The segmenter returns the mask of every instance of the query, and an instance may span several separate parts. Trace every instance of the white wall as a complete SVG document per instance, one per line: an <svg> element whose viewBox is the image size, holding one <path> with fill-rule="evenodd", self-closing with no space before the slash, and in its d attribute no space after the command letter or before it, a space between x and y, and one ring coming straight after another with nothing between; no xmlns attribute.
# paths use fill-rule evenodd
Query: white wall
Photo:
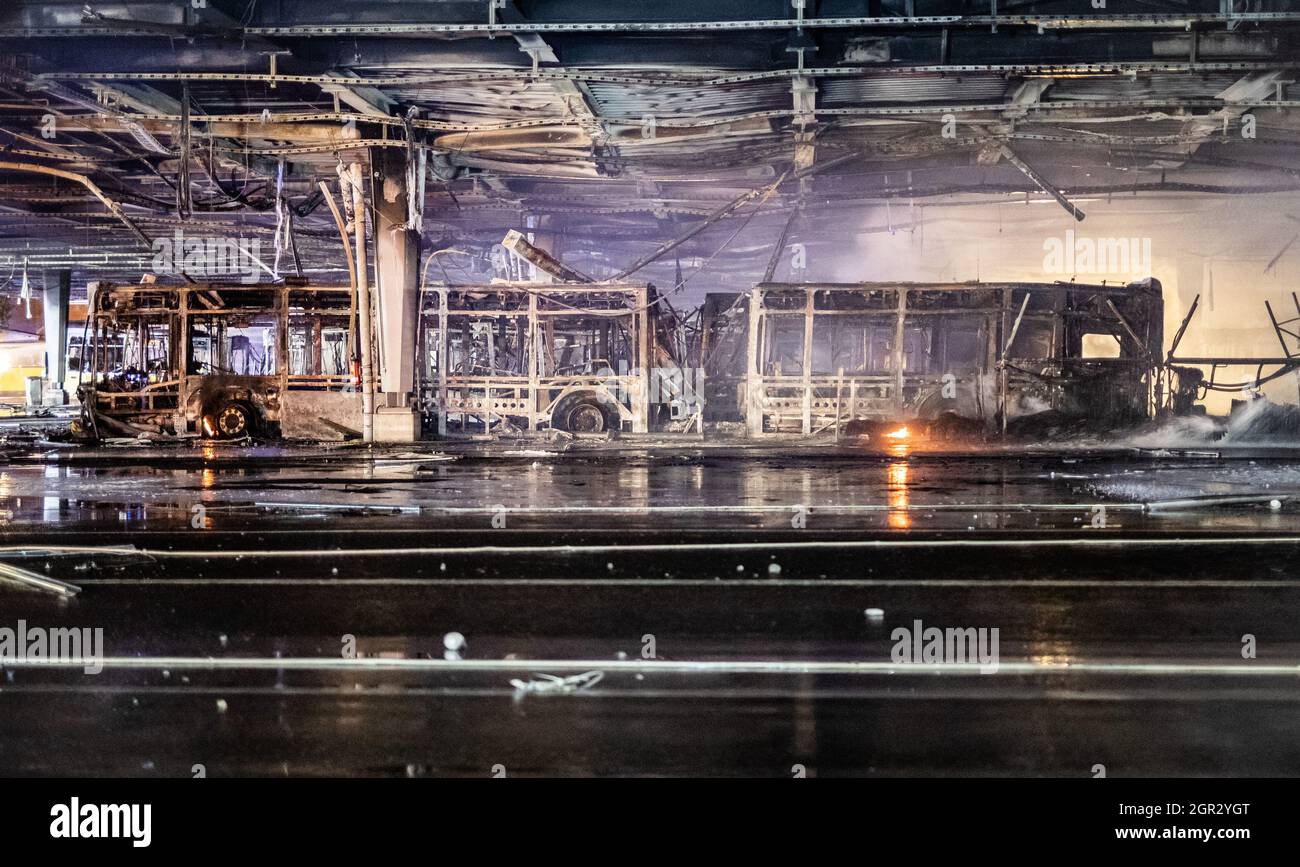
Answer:
<svg viewBox="0 0 1300 867"><path fill-rule="evenodd" d="M790 240L807 243L807 267L801 275L792 272L787 254L776 278L843 281L882 280L954 281L972 280L1077 281L1128 280L1148 276L1108 271L1057 273L1046 268L1048 238L1063 246L1070 229L1077 245L1084 239L1133 238L1150 245L1150 273L1163 283L1166 302L1166 350L1195 295L1201 294L1201 305L1179 349L1179 355L1278 355L1281 351L1262 303L1268 298L1281 319L1299 316L1289 293L1300 290L1300 240L1296 242L1267 274L1264 268L1300 230L1300 194L1272 194L1212 198L1129 196L1077 201L1088 217L1078 223L1054 202L959 205L952 204L900 205L841 215L835 219L858 223L856 245L821 243L807 234ZM1297 403L1297 378L1288 375L1263 389L1272 400ZM1212 412L1225 412L1231 396L1213 394L1207 403ZM1254 377L1254 368L1233 368L1226 378L1239 381ZM1292 341L1292 350L1300 353L1300 341ZM879 231L892 223L895 231Z"/></svg>

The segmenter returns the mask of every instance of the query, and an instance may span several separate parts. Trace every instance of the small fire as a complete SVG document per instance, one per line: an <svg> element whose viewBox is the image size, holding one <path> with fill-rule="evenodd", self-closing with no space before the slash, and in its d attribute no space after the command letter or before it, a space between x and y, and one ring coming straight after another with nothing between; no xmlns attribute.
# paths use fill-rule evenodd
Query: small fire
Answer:
<svg viewBox="0 0 1300 867"><path fill-rule="evenodd" d="M889 432L884 435L886 438L898 440L901 439L906 439L909 435L909 430L907 426L903 426L893 431Z"/></svg>

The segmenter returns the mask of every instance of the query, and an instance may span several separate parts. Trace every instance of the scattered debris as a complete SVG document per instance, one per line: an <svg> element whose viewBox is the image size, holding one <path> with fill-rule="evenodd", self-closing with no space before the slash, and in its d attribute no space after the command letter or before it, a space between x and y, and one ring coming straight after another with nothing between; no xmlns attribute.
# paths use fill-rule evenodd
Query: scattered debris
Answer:
<svg viewBox="0 0 1300 867"><path fill-rule="evenodd" d="M392 464L419 464L432 461L450 461L455 459L451 456L438 453L432 454L408 451L376 455L373 462L377 465Z"/></svg>
<svg viewBox="0 0 1300 867"><path fill-rule="evenodd" d="M563 677L542 673L534 673L533 679L526 681L514 678L509 681L516 691L517 697L530 694L541 695L568 694L588 690L603 679L604 671L595 670L567 677Z"/></svg>
<svg viewBox="0 0 1300 867"><path fill-rule="evenodd" d="M463 634L454 631L445 634L443 638L444 649L444 658L451 660L457 660L462 658L462 651L467 647L467 642Z"/></svg>
<svg viewBox="0 0 1300 867"><path fill-rule="evenodd" d="M422 509L418 506L408 506L377 504L349 503L330 504L314 503L300 503L261 501L253 502L255 508L297 510L309 510L314 511L321 510L374 512L400 514L420 514Z"/></svg>
<svg viewBox="0 0 1300 867"><path fill-rule="evenodd" d="M1217 459L1221 457L1221 453L1217 451L1199 450L1175 448L1139 448L1134 449L1136 453L1143 457L1160 458L1200 458Z"/></svg>
<svg viewBox="0 0 1300 867"><path fill-rule="evenodd" d="M1207 508L1230 505L1266 504L1274 510L1281 508L1282 500L1266 495L1230 495L1228 496L1202 496L1147 502L1144 507L1150 511L1162 511Z"/></svg>

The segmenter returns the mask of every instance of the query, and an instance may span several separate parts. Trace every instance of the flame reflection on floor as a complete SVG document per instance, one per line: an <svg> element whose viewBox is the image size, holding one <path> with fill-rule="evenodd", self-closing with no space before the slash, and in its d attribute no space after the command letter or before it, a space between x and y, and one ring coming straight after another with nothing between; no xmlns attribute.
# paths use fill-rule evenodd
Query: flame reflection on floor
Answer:
<svg viewBox="0 0 1300 867"><path fill-rule="evenodd" d="M894 529L908 529L911 525L909 509L910 502L908 484L909 465L905 459L891 462L887 468L887 499L889 508L888 517L888 525ZM893 446L890 450L900 457L906 457L906 445ZM902 455L894 451L902 448Z"/></svg>

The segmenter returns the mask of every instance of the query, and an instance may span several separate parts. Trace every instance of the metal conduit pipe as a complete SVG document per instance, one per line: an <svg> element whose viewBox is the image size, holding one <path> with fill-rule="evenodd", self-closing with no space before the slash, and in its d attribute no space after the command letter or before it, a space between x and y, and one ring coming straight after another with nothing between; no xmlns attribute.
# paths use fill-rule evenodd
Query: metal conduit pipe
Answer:
<svg viewBox="0 0 1300 867"><path fill-rule="evenodd" d="M59 177L79 183L93 195L139 239L145 248L152 248L152 239L143 232L123 211L120 205L109 197L87 176L38 164L0 161L0 170L23 171Z"/></svg>
<svg viewBox="0 0 1300 867"><path fill-rule="evenodd" d="M366 238L365 202L362 187L363 168L358 161L349 166L348 176L352 191L354 229L356 252L356 292L358 300L359 338L361 345L361 384L364 442L374 442L374 373L370 291L369 287Z"/></svg>

